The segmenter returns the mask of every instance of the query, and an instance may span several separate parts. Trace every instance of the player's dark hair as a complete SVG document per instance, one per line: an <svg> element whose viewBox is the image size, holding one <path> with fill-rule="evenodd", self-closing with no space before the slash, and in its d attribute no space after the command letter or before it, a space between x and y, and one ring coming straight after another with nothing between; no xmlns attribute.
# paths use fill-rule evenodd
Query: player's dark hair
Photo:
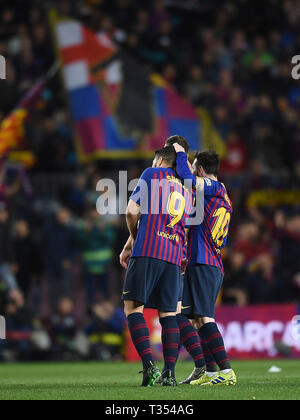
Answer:
<svg viewBox="0 0 300 420"><path fill-rule="evenodd" d="M178 135L176 135L169 137L166 141L166 146L172 146L176 143L177 143L184 148L186 153L189 153L189 144L187 140L183 137Z"/></svg>
<svg viewBox="0 0 300 420"><path fill-rule="evenodd" d="M208 175L213 175L217 177L218 177L220 166L220 160L219 155L215 152L217 151L209 150L208 151L198 152L195 156L197 170L201 167L203 168Z"/></svg>
<svg viewBox="0 0 300 420"><path fill-rule="evenodd" d="M155 152L155 156L163 159L169 166L170 167L174 168L176 167L176 163L177 155L175 150L173 146L168 146L164 148Z"/></svg>

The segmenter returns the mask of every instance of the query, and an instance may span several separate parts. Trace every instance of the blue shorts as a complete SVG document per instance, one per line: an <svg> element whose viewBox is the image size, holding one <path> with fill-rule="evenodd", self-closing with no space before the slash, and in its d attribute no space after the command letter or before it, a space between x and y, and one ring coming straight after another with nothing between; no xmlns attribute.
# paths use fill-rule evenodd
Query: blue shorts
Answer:
<svg viewBox="0 0 300 420"><path fill-rule="evenodd" d="M206 265L198 264L193 266L189 266L187 269L184 282L182 313L189 318L195 318L195 316L215 318L215 308L217 299L222 287L223 281L223 274L219 268Z"/></svg>
<svg viewBox="0 0 300 420"><path fill-rule="evenodd" d="M162 312L176 312L182 287L182 279L180 267L165 261L143 257L135 257L130 260L127 272L124 287L122 298L123 301L133 301L141 303L147 308L151 308L156 309Z"/></svg>

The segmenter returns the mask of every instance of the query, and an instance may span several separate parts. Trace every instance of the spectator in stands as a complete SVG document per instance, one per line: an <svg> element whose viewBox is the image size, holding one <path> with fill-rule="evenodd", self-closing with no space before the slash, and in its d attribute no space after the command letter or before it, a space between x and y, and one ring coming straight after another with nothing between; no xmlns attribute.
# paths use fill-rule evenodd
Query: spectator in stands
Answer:
<svg viewBox="0 0 300 420"><path fill-rule="evenodd" d="M231 252L226 263L222 302L226 304L235 304L239 306L244 306L248 303L247 286L248 283L247 280L249 276L245 262L245 257L243 253L239 252Z"/></svg>
<svg viewBox="0 0 300 420"><path fill-rule="evenodd" d="M280 289L281 298L285 301L296 301L300 298L299 287L299 282L300 262L299 258L300 240L300 215L298 214L286 218L283 213L277 213L277 216L275 220L277 230L276 234L279 241L279 246L278 261L280 269L279 273L281 278Z"/></svg>
<svg viewBox="0 0 300 420"><path fill-rule="evenodd" d="M265 39L261 36L257 36L254 41L254 44L252 50L248 52L244 55L242 63L245 68L254 71L258 71L271 66L274 61L272 54L268 51Z"/></svg>
<svg viewBox="0 0 300 420"><path fill-rule="evenodd" d="M270 250L269 244L265 243L262 239L262 231L258 223L250 220L239 225L238 228L235 239L234 250L243 254L245 259L245 263L249 264L256 260L260 255L268 253Z"/></svg>
<svg viewBox="0 0 300 420"><path fill-rule="evenodd" d="M86 209L88 192L87 191L88 187L87 186L87 178L85 174L80 174L75 178L74 183L69 193L69 195L67 200L68 204L74 213L80 217L83 217Z"/></svg>
<svg viewBox="0 0 300 420"><path fill-rule="evenodd" d="M59 296L71 294L71 279L72 261L75 255L75 232L71 224L71 214L66 208L62 208L57 211L55 218L48 223L44 231L42 241L42 248L44 255L44 261L50 294L52 309L54 310L59 297Z"/></svg>
<svg viewBox="0 0 300 420"><path fill-rule="evenodd" d="M81 224L81 226L78 231L78 240L81 251L82 258L84 266L84 278L87 290L87 300L89 305L91 305L95 302L96 294L99 290L100 291L102 299L108 297L110 293L109 284L110 276L109 271L109 267L112 261L113 255L113 248L115 237L115 230L102 216L102 219L94 208L88 211L86 219Z"/></svg>
<svg viewBox="0 0 300 420"><path fill-rule="evenodd" d="M108 301L105 301L101 303L94 304L92 308L92 316L89 324L85 330L90 342L90 356L92 359L103 360L120 359L122 348L124 341L123 333L126 320L124 313L121 309L114 306L112 302Z"/></svg>
<svg viewBox="0 0 300 420"><path fill-rule="evenodd" d="M15 223L15 232L13 246L14 252L16 259L17 267L18 265L17 278L18 284L26 299L27 299L32 285L33 280L37 278L37 276L41 274L41 261L37 246L31 234L29 225L25 220L21 220Z"/></svg>
<svg viewBox="0 0 300 420"><path fill-rule="evenodd" d="M0 203L2 207L6 207L8 210L10 202L19 191L20 193L20 186L19 171L9 170L7 163L5 159L0 159ZM12 214L9 215L12 216ZM12 210L14 209L9 209Z"/></svg>
<svg viewBox="0 0 300 420"><path fill-rule="evenodd" d="M42 120L42 125L41 130L36 131L36 137L35 142L36 144L37 164L35 169L40 172L47 173L54 173L67 171L72 169L72 145L69 138L63 132L59 131L59 127L56 121L55 116L50 113L50 115L46 115ZM51 156L51 159L48 157Z"/></svg>
<svg viewBox="0 0 300 420"><path fill-rule="evenodd" d="M185 95L190 101L192 103L195 105L201 105L201 99L204 93L205 85L204 79L203 77L203 73L201 69L201 66L197 65L194 65L191 69L189 75L189 77L184 86L184 91Z"/></svg>
<svg viewBox="0 0 300 420"><path fill-rule="evenodd" d="M69 360L73 360L77 358L77 353L75 341L78 330L77 320L74 313L75 311L75 306L73 300L67 296L60 299L57 312L51 317L49 326L48 327L52 342L52 350L55 359Z"/></svg>
<svg viewBox="0 0 300 420"><path fill-rule="evenodd" d="M249 303L254 304L260 304L274 302L280 302L281 298L278 293L278 284L279 280L278 272L275 268L275 261L274 257L270 254L261 254L250 267L250 275L248 276L246 286L249 299Z"/></svg>
<svg viewBox="0 0 300 420"><path fill-rule="evenodd" d="M14 291L6 303L4 311L4 315L6 320L6 333L7 339L2 341L0 344L0 358L9 361L24 360L22 361L30 360L32 352L31 337L33 329L33 318L31 313L25 305L24 296L20 291Z"/></svg>
<svg viewBox="0 0 300 420"><path fill-rule="evenodd" d="M231 177L229 178L237 178L246 171L247 165L247 149L245 144L239 137L237 132L232 131L228 134L227 141L227 155L225 159L222 164L222 172L226 175Z"/></svg>
<svg viewBox="0 0 300 420"><path fill-rule="evenodd" d="M12 237L11 226L7 209L5 204L2 202L0 205L0 278L5 285L9 290L14 290L18 288L17 282L15 276L17 269L15 257L13 250L13 242Z"/></svg>

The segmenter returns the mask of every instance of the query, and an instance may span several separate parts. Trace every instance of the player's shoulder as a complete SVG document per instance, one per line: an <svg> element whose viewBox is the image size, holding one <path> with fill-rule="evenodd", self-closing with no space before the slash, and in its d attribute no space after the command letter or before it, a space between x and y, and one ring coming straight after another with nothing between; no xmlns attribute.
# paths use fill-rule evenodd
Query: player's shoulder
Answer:
<svg viewBox="0 0 300 420"><path fill-rule="evenodd" d="M155 174L158 174L158 168L148 167L150 168L145 169L141 176L141 178L146 180L151 179L153 179Z"/></svg>
<svg viewBox="0 0 300 420"><path fill-rule="evenodd" d="M221 191L226 191L226 186L221 181L212 179L210 178L202 178L204 183L205 187L209 188L213 188Z"/></svg>
<svg viewBox="0 0 300 420"><path fill-rule="evenodd" d="M216 180L214 180L210 178L203 178L204 188L205 193L212 195L216 195L218 193L222 193L225 189L226 191L225 185L220 182Z"/></svg>
<svg viewBox="0 0 300 420"><path fill-rule="evenodd" d="M205 186L207 187L211 187L215 185L216 185L217 181L212 180L214 179L206 178L202 178Z"/></svg>
<svg viewBox="0 0 300 420"><path fill-rule="evenodd" d="M222 182L208 178L203 178L204 186L204 191L205 195L217 197L221 197L223 198L228 197L228 195L226 187Z"/></svg>
<svg viewBox="0 0 300 420"><path fill-rule="evenodd" d="M143 172L142 177L142 178L149 179L153 179L157 178L162 179L160 178L176 177L176 174L174 170L167 168L159 168L149 167Z"/></svg>
<svg viewBox="0 0 300 420"><path fill-rule="evenodd" d="M232 203L229 197L225 184L221 182L219 182L219 197L223 199L227 204L226 206L229 211L232 212L233 210Z"/></svg>

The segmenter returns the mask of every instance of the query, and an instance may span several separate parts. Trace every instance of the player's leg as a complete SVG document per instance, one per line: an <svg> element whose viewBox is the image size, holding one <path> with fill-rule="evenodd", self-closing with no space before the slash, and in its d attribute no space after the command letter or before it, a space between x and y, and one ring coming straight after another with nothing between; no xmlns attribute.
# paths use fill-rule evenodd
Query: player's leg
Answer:
<svg viewBox="0 0 300 420"><path fill-rule="evenodd" d="M200 352L204 356L206 368L206 372L209 376L213 376L219 371L214 358L207 346L205 338L201 336L200 332L195 324L195 320L193 318L191 322L194 329L194 333L192 337L190 335L190 340L194 338L193 342L186 343L185 348L189 352L195 363L195 368L194 370L187 380L183 381L182 384L188 384L193 380L201 379L202 371L202 361L200 356ZM185 275L182 284L182 291L181 295L183 301L183 294L184 296L184 306L182 302L177 312L178 314L178 320L181 337L181 343L184 344L185 339L187 332L186 327L192 328L187 323L188 319L182 312L183 308L186 314L190 313L194 305L193 300L193 288L190 283L194 281L193 279L194 273L193 275L194 267L187 267ZM200 340L200 347L197 346L198 338L195 332L196 331ZM192 345L192 352L189 351ZM192 334L192 329L190 329L190 334Z"/></svg>
<svg viewBox="0 0 300 420"><path fill-rule="evenodd" d="M223 277L221 271L215 267L211 267L206 265L197 265L194 270L195 276L195 281L193 285L197 287L194 293L198 290L198 304L196 314L196 326L200 335L206 343L207 347L214 358L221 372L221 376L215 375L211 379L207 384L217 384L221 383L228 384L236 384L236 379L226 352L223 338L215 321L215 305L223 283ZM199 385L200 383L196 381L191 383L194 385ZM212 374L207 372L208 376Z"/></svg>
<svg viewBox="0 0 300 420"><path fill-rule="evenodd" d="M195 366L194 370L188 378L179 384L190 384L191 381L200 379L203 374L205 370L205 361L203 351L201 345L199 334L188 318L181 314L177 314L177 321L179 326L181 341L186 350L191 356L194 360Z"/></svg>
<svg viewBox="0 0 300 420"><path fill-rule="evenodd" d="M145 273L147 270L147 259L131 259L126 275L122 299L124 302L125 313L128 320L128 327L131 335L132 341L141 359L143 366L143 381L142 386L152 386L160 375L159 371L155 365L151 348L150 335L148 327L145 321L143 313L144 309L144 305L147 300L147 294L144 287L147 282L147 278L145 278Z"/></svg>
<svg viewBox="0 0 300 420"><path fill-rule="evenodd" d="M162 340L164 360L164 368L161 379L162 386L175 386L177 385L175 377L175 368L178 358L180 339L180 333L177 321L177 314L178 298L181 292L182 286L182 280L180 267L170 263L159 260L157 270L161 274L157 286L157 292L158 300L157 305L159 313L160 322L162 327Z"/></svg>
<svg viewBox="0 0 300 420"><path fill-rule="evenodd" d="M191 298L188 285L189 281L189 274L188 269L185 276L182 279L181 291L178 304L177 311L177 320L180 333L180 345L183 345L188 353L190 354L194 361L196 370L202 368L204 364L203 354L199 337L197 332L190 321L186 316L182 314L183 300L183 293L185 296L185 304L188 308L192 308L192 298ZM188 383L186 380L181 383Z"/></svg>
<svg viewBox="0 0 300 420"><path fill-rule="evenodd" d="M150 335L149 330L145 321L143 313L144 306L137 302L131 301L124 301L125 312L128 322L128 327L131 335L132 341L142 361L144 369L148 366L149 362L153 361L152 351L150 343Z"/></svg>
<svg viewBox="0 0 300 420"><path fill-rule="evenodd" d="M164 362L164 366L161 379L162 386L176 386L175 373L175 368L178 358L179 349L180 341L180 334L177 322L176 312L159 312L159 316L160 322L162 329L162 339Z"/></svg>
<svg viewBox="0 0 300 420"><path fill-rule="evenodd" d="M145 369L151 360L153 363L153 359L152 352L150 342L150 335L149 330L145 321L143 313L144 305L137 302L131 301L125 301L124 304L125 312L128 322L128 326L131 336L134 345L142 361L144 369Z"/></svg>
<svg viewBox="0 0 300 420"><path fill-rule="evenodd" d="M181 302L182 298L183 297L180 297L180 301L178 303L176 315L176 319L177 317L177 315L181 313L182 301ZM177 361L180 353L181 347L181 341L179 341L178 350L177 359ZM157 380L157 384L162 384L162 376ZM164 371L166 368L165 366ZM182 296L182 293L181 294Z"/></svg>
<svg viewBox="0 0 300 420"><path fill-rule="evenodd" d="M213 356L208 347L206 343L206 339L201 332L197 327L195 320L188 321L190 320L178 310L177 315L177 319L180 332L181 343L193 359L195 364L195 367L191 375L185 380L180 383L183 384L190 384L191 381L200 379L203 374L203 358L204 360L204 364L206 367L206 371L207 377L211 377L215 376L218 371L218 367Z"/></svg>
<svg viewBox="0 0 300 420"><path fill-rule="evenodd" d="M189 317L191 318L193 313L194 307L193 297L191 291L190 283L192 280L192 273L190 268L188 266L184 280L183 289L183 303L180 307L180 313L178 310L177 319L180 332L181 343L194 360L195 367L190 375L183 381L179 384L190 384L194 380L198 380L202 377L205 370L205 362L200 340L198 333L188 318Z"/></svg>
<svg viewBox="0 0 300 420"><path fill-rule="evenodd" d="M225 348L224 341L221 333L216 323L214 318L206 317L202 317L197 320L199 330L201 334L205 339L208 347L211 353L214 357L217 364L220 370L219 375L214 376L211 380L203 385L236 385L236 376L233 370Z"/></svg>
<svg viewBox="0 0 300 420"><path fill-rule="evenodd" d="M131 335L132 341L142 361L144 369L150 361L153 361L152 352L150 344L150 337L149 330L145 321L143 314L144 306L140 303L132 301L124 301L124 309L128 322L128 327Z"/></svg>
<svg viewBox="0 0 300 420"><path fill-rule="evenodd" d="M209 377L214 377L218 372L218 367L216 363L215 359L208 346L206 342L206 338L203 334L201 328L199 329L197 325L195 320L192 320L193 324L199 335L205 361L206 367L206 376Z"/></svg>
<svg viewBox="0 0 300 420"><path fill-rule="evenodd" d="M197 318L197 326L201 334L205 339L207 346L214 358L220 370L226 370L231 369L231 365L225 349L223 338L215 321L215 319L208 317Z"/></svg>
<svg viewBox="0 0 300 420"><path fill-rule="evenodd" d="M150 337L150 333L143 314L144 306L137 302L131 301L124 301L125 313L127 317L128 321L128 326L131 336L131 338L136 350L140 357L143 365L143 378L142 387L154 386L155 382L160 375L160 373L154 362L152 353Z"/></svg>

